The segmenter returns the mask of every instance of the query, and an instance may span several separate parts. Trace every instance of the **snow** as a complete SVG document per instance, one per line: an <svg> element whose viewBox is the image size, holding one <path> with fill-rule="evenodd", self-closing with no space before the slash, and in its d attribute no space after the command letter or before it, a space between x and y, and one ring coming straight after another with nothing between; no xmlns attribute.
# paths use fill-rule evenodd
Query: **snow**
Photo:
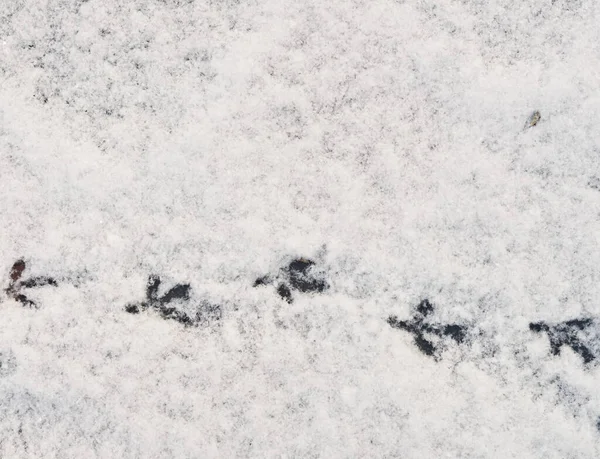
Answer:
<svg viewBox="0 0 600 459"><path fill-rule="evenodd" d="M592 318L591 328L572 332L593 352L598 352L600 328L600 91L600 5L595 0L344 0L295 2L287 0L2 0L0 18L0 458L387 457L418 458L600 458L600 358L587 363L568 343L553 355L549 334L530 331L529 323L561 324L576 319ZM162 316L158 307L128 315L126 305L144 302L149 275L161 276L160 298L175 285L191 284L191 295L161 305L191 314L204 304L220 305L221 319L188 327ZM424 298L434 304L430 327L459 324L469 330L464 344L436 334L436 355L423 355L410 331L389 327L390 315L409 322ZM294 259L314 260L314 275L323 276L328 286L323 292L295 290L286 270ZM21 258L27 266L14 288L9 287L11 267ZM47 275L59 283L30 288L17 283ZM278 297L278 285L288 282L293 302ZM22 293L38 307L27 307L16 298ZM252 287L261 276L270 276L270 284ZM533 112L540 111L540 122L530 127Z"/></svg>

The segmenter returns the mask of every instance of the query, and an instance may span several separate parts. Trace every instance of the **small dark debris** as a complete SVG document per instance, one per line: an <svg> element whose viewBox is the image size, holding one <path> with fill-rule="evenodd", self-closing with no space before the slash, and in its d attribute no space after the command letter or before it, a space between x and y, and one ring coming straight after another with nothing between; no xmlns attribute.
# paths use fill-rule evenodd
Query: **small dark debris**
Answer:
<svg viewBox="0 0 600 459"><path fill-rule="evenodd" d="M530 330L537 333L545 332L548 336L550 343L550 347L552 355L560 355L562 346L569 346L573 351L581 356L585 364L595 360L596 356L589 347L582 342L582 338L578 332L586 329L593 324L593 320L588 317L583 319L575 319L553 325L543 322L529 323Z"/></svg>
<svg viewBox="0 0 600 459"><path fill-rule="evenodd" d="M526 128L530 128L536 126L539 122L541 120L541 116L540 112L536 110L529 117L526 123Z"/></svg>
<svg viewBox="0 0 600 459"><path fill-rule="evenodd" d="M596 423L596 427L599 432L600 432L600 417L598 417Z"/></svg>
<svg viewBox="0 0 600 459"><path fill-rule="evenodd" d="M439 326L425 321L426 317L433 313L434 309L433 305L426 299L419 303L415 309L415 314L412 320L408 321L401 321L395 316L388 317L387 322L392 328L400 329L408 332L414 334L414 341L419 350L426 355L437 358L438 352L436 345L425 337L426 333L440 338L449 337L459 344L465 343L467 330L465 326L454 324Z"/></svg>
<svg viewBox="0 0 600 459"><path fill-rule="evenodd" d="M59 285L54 278L44 276L27 279L21 281L21 278L26 268L26 262L22 259L18 259L13 265L11 269L9 286L4 291L12 298L26 307L37 307L36 303L28 298L20 291L24 288L35 288L49 285L55 287Z"/></svg>

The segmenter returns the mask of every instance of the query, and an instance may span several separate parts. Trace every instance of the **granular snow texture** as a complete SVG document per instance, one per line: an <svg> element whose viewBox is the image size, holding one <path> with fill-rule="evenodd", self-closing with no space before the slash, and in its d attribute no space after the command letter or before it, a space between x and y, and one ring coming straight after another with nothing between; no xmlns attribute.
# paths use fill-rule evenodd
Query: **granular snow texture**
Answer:
<svg viewBox="0 0 600 459"><path fill-rule="evenodd" d="M1 0L0 9L0 458L500 458L600 458L600 2L587 0Z"/></svg>

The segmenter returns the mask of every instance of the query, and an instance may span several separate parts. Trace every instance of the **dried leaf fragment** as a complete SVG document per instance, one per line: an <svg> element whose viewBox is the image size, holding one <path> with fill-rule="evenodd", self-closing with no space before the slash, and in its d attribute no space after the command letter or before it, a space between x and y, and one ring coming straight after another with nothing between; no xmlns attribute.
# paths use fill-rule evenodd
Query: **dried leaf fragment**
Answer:
<svg viewBox="0 0 600 459"><path fill-rule="evenodd" d="M526 128L530 128L536 126L539 122L541 120L541 116L540 112L536 110L531 114L526 123Z"/></svg>

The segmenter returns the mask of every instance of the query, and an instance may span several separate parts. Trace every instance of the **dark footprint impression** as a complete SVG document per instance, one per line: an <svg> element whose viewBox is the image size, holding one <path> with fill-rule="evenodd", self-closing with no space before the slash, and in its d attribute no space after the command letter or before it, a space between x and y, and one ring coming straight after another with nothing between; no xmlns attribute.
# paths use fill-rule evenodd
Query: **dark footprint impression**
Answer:
<svg viewBox="0 0 600 459"><path fill-rule="evenodd" d="M328 285L320 273L317 272L315 262L309 259L303 258L293 259L287 266L280 269L279 275L272 277L268 275L256 279L253 285L255 287L269 285L273 283L277 283L277 292L282 299L289 303L293 302L292 290L303 293L321 293L328 289Z"/></svg>
<svg viewBox="0 0 600 459"><path fill-rule="evenodd" d="M589 318L571 320L552 325L543 322L529 323L529 329L534 332L539 333L543 332L547 334L550 341L550 347L552 355L560 355L562 346L568 346L583 359L585 365L595 360L598 355L600 346L600 328Z"/></svg>
<svg viewBox="0 0 600 459"><path fill-rule="evenodd" d="M23 306L36 308L38 307L36 303L28 298L22 291L22 289L34 288L46 286L58 286L58 284L54 278L42 276L21 280L22 275L26 268L26 262L22 259L18 259L13 265L11 269L9 286L5 290L9 297L22 304Z"/></svg>
<svg viewBox="0 0 600 459"><path fill-rule="evenodd" d="M209 323L220 320L222 316L222 311L220 306L211 304L207 302L202 302L200 308L195 314L191 315L171 305L173 302L189 303L191 287L190 284L177 284L160 297L158 293L161 282L160 276L155 275L151 275L148 280L146 290L146 301L136 304L130 304L125 307L125 311L132 314L137 314L141 311L151 308L158 312L163 319L176 321L186 326L196 326Z"/></svg>
<svg viewBox="0 0 600 459"><path fill-rule="evenodd" d="M446 337L453 339L456 343L460 344L464 342L466 338L466 326L454 324L443 325L431 324L427 318L433 313L434 308L428 299L423 299L415 309L415 313L413 319L409 321L401 321L395 316L390 316L386 321L392 328L404 330L414 335L414 341L418 349L424 354L433 357L437 360L439 357L439 351L442 346L441 340ZM434 344L433 340L438 342Z"/></svg>

